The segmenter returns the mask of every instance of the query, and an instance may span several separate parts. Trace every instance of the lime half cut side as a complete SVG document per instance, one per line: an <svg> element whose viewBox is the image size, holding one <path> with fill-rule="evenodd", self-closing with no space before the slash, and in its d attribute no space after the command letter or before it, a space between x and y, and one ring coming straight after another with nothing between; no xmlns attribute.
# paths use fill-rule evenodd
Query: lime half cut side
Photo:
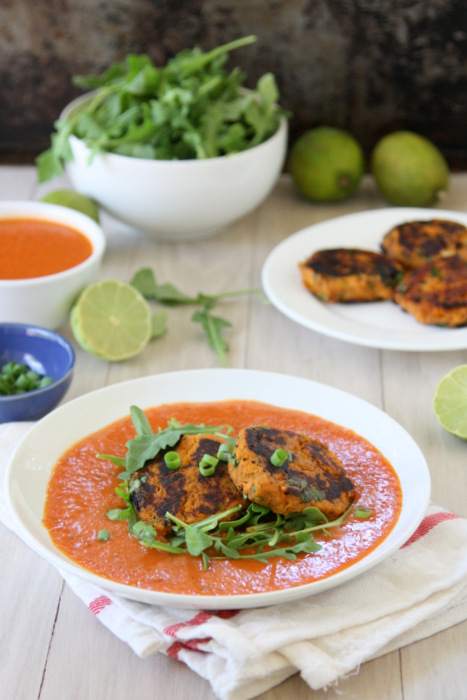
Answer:
<svg viewBox="0 0 467 700"><path fill-rule="evenodd" d="M82 293L71 312L71 327L77 342L87 351L109 361L121 361L137 355L145 348L151 338L151 313L148 303L136 288L129 284L114 280L104 280L89 285Z"/></svg>
<svg viewBox="0 0 467 700"><path fill-rule="evenodd" d="M450 433L462 439L467 440L467 365L460 365L452 370L442 378L435 390L432 403L434 412L439 422L444 429Z"/></svg>

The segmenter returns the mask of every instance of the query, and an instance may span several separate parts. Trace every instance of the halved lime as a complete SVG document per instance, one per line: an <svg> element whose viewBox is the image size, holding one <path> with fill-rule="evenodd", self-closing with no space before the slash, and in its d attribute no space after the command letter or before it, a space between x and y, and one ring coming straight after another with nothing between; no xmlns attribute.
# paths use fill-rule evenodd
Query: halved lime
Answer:
<svg viewBox="0 0 467 700"><path fill-rule="evenodd" d="M87 351L103 359L110 361L120 361L137 355L145 348L151 337L151 313L148 303L136 288L127 283L109 279L91 284L83 291L72 309L70 320L73 333L78 343Z"/></svg>
<svg viewBox="0 0 467 700"><path fill-rule="evenodd" d="M452 370L441 379L435 390L432 403L434 412L439 422L444 429L450 433L462 439L467 440L467 365L460 365Z"/></svg>
<svg viewBox="0 0 467 700"><path fill-rule="evenodd" d="M87 215L99 223L99 212L96 203L89 197L72 190L66 189L62 189L53 191L42 197L40 201L59 205L74 209Z"/></svg>

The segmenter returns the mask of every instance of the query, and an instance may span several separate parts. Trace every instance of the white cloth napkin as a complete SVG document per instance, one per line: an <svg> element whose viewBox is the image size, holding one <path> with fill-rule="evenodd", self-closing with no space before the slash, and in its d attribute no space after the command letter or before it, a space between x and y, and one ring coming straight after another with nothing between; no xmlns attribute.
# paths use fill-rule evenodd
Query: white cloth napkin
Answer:
<svg viewBox="0 0 467 700"><path fill-rule="evenodd" d="M298 601L265 608L214 612L172 609L138 603L110 595L66 573L61 572L69 586L108 629L125 642L142 658L160 652L182 661L210 683L216 696L222 700L248 700L259 695L298 671L311 689L319 689L337 683L339 679L357 670L363 662L431 635L467 618L467 521L432 504L418 530L398 552L366 573L336 588ZM32 424L12 423L0 425L0 474L2 478L12 450ZM10 518L1 485L0 490L0 518L7 527Z"/></svg>

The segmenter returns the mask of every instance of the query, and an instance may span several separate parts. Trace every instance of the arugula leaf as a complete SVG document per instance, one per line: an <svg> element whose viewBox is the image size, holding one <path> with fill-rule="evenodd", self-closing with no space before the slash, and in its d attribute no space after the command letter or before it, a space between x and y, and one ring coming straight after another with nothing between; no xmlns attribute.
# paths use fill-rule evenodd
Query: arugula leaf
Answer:
<svg viewBox="0 0 467 700"><path fill-rule="evenodd" d="M166 333L167 327L167 315L165 310L161 310L152 316L151 321L151 340L160 337Z"/></svg>
<svg viewBox="0 0 467 700"><path fill-rule="evenodd" d="M189 424L181 424L175 419L170 420L166 429L154 433L144 412L136 406L131 406L130 413L138 435L127 442L126 472L127 477L142 468L147 461L155 458L158 453L162 450L176 445L184 434L216 434L226 438L229 437L221 432L227 426L210 426Z"/></svg>
<svg viewBox="0 0 467 700"><path fill-rule="evenodd" d="M260 289L248 289L222 293L215 295L207 295L199 292L196 296L189 296L170 283L159 284L156 279L154 271L149 268L142 268L135 273L130 283L148 300L153 300L168 306L189 305L197 305L203 307L192 315L192 320L201 325L205 332L209 344L217 354L224 368L227 364L226 353L229 347L223 336L223 331L232 325L229 321L219 316L213 315L212 310L216 304L225 299L241 295L256 294L262 301L265 299Z"/></svg>
<svg viewBox="0 0 467 700"><path fill-rule="evenodd" d="M169 283L166 283L161 285L157 283L153 270L149 268L142 268L136 272L130 282L146 299L153 300L169 305L174 304L191 304L197 302L193 298L186 295L179 291L176 287Z"/></svg>
<svg viewBox="0 0 467 700"><path fill-rule="evenodd" d="M73 134L82 139L91 150L92 155L102 151L149 159L190 159L214 157L239 152L258 144L273 134L278 128L280 116L287 113L277 105L279 96L274 76L267 74L259 79L256 88L247 92L244 87L245 76L237 67L228 72L225 67L230 52L256 42L256 36L247 36L205 52L197 47L179 52L163 67L157 67L148 55L128 54L124 62L114 62L102 75L76 76L72 79L73 84L89 92L89 98L66 117L55 122L50 148L37 158L39 182L43 182L62 173L63 163L72 157L68 144L69 135Z"/></svg>
<svg viewBox="0 0 467 700"><path fill-rule="evenodd" d="M223 367L227 366L226 352L228 349L228 343L222 338L222 333L224 329L233 325L228 321L212 314L207 304L203 310L196 311L192 316L192 320L201 324L206 334L209 345L213 348L220 360Z"/></svg>

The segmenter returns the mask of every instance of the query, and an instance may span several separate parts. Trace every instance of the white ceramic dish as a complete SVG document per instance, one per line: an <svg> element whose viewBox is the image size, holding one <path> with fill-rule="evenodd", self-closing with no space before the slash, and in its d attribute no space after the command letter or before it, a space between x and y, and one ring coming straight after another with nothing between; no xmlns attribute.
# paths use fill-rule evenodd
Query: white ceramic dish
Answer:
<svg viewBox="0 0 467 700"><path fill-rule="evenodd" d="M91 197L116 218L161 240L172 242L194 240L214 234L254 209L267 197L277 180L282 169L286 153L288 126L287 120L283 117L275 134L262 144L233 155L214 158L187 160L156 160L135 158L109 153L97 154L91 158L91 151L83 141L73 136L69 139L73 157L66 167L67 173L76 190ZM61 116L67 116L90 97L85 94L66 107Z"/></svg>
<svg viewBox="0 0 467 700"><path fill-rule="evenodd" d="M0 279L0 321L36 325L53 330L57 329L67 320L72 304L82 289L96 278L106 246L106 240L102 228L91 218L73 209L43 202L25 201L2 201L0 205L0 219L40 219L66 225L78 231L87 237L92 246L92 254L80 264L56 274L26 279Z"/></svg>
<svg viewBox="0 0 467 700"><path fill-rule="evenodd" d="M144 377L101 389L67 403L43 419L26 435L11 459L6 478L6 494L15 522L15 531L38 553L57 567L113 593L141 602L169 606L211 609L258 607L301 598L340 584L369 569L401 546L415 530L425 513L430 493L430 477L425 460L417 445L401 426L384 413L367 402L336 389L304 379L259 371L218 369L214 370L195 370ZM41 521L48 479L57 458L76 441L127 414L132 403L146 409L156 403L223 400L231 398L256 400L312 413L352 429L370 441L390 460L400 479L403 495L402 512L396 525L389 535L375 550L349 568L326 579L299 587L266 593L225 596L187 596L149 591L113 582L93 574L73 562L56 549Z"/></svg>
<svg viewBox="0 0 467 700"><path fill-rule="evenodd" d="M443 328L421 324L390 301L355 304L328 304L321 302L305 289L302 283L298 263L304 261L314 252L323 248L346 247L364 248L378 251L383 235L392 227L402 222L438 218L449 219L467 225L467 214L458 212L435 209L403 208L389 208L348 215L329 220L306 228L288 237L272 250L265 262L262 273L262 281L265 293L278 310L296 322L310 329L341 340L365 346L394 350L415 351L441 351L467 348L467 328Z"/></svg>

